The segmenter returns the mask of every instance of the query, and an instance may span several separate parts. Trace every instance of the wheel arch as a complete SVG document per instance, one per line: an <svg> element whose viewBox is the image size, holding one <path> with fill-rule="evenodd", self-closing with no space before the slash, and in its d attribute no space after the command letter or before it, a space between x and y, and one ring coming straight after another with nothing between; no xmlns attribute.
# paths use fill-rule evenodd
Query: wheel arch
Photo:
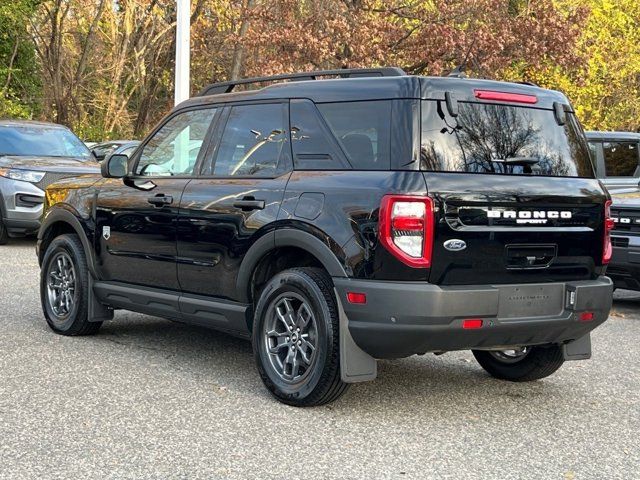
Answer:
<svg viewBox="0 0 640 480"><path fill-rule="evenodd" d="M266 264L279 259L286 268L297 266L315 266L324 268L331 277L347 277L348 273L339 258L340 252L339 246L332 244L328 236L324 236L323 240L310 233L292 228L282 228L270 232L264 235L254 243L245 256L240 267L236 284L236 290L241 297L240 301L247 303L252 303L254 294L256 275ZM297 260L289 264L293 258Z"/></svg>
<svg viewBox="0 0 640 480"><path fill-rule="evenodd" d="M52 208L46 215L38 232L38 258L39 264L41 264L47 248L53 239L62 234L69 233L77 234L84 248L88 266L90 272L95 278L94 261L94 253L90 242L86 232L77 216L69 210L61 208Z"/></svg>

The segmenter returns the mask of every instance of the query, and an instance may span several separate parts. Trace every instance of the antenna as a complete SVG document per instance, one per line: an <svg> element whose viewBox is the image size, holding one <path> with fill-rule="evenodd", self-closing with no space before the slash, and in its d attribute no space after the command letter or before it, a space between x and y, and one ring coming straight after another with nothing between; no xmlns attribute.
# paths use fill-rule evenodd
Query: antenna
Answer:
<svg viewBox="0 0 640 480"><path fill-rule="evenodd" d="M472 49L475 46L476 40L475 36L466 53L462 63L453 69L447 76L449 77L462 78L466 78L467 76L465 72L468 60Z"/></svg>

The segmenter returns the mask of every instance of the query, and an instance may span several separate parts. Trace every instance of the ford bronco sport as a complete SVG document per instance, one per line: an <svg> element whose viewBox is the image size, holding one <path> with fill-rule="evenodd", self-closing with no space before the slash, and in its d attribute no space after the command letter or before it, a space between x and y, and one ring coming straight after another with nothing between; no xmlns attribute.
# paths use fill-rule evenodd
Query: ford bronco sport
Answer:
<svg viewBox="0 0 640 480"><path fill-rule="evenodd" d="M119 154L102 163L103 178L59 182L46 190L46 211L38 242L43 312L50 327L61 335L91 335L120 308L218 329L252 340L258 371L267 389L283 402L300 407L335 401L351 383L376 378L376 359L470 349L481 366L494 377L512 381L536 380L552 374L567 360L590 357L590 331L605 321L611 308L612 282L604 274L611 255L609 196L595 177L584 135L567 99L562 94L528 85L471 79L410 76L395 68L314 72L213 84L193 98L177 106L143 142L130 159ZM235 87L271 83L262 89L232 92Z"/></svg>

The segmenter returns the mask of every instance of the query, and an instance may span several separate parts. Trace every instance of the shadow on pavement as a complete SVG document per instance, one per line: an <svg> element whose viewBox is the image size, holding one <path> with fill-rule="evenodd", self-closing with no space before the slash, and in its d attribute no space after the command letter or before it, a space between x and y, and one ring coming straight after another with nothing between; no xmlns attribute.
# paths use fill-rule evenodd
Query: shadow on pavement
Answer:
<svg viewBox="0 0 640 480"><path fill-rule="evenodd" d="M430 354L395 360L378 361L378 379L373 382L354 385L343 399L324 408L335 409L349 409L357 407L364 415L368 410L377 411L384 405L405 410L413 405L424 409L426 402L439 410L453 408L452 398L459 398L455 402L458 409L463 399L474 398L474 402L485 400L495 402L497 397L504 397L506 402L562 395L562 388L556 384L542 381L525 384L500 382L489 377L476 363L468 352L454 352L440 357ZM121 354L131 361L156 363L169 361L169 368L176 369L175 375L193 375L240 393L268 401L270 397L264 388L256 371L250 342L221 333L198 327L176 323L152 317L125 314L117 315L116 320L105 324L99 334L92 338L92 342L112 342L118 344L115 348L137 349L145 358L139 358L129 352Z"/></svg>

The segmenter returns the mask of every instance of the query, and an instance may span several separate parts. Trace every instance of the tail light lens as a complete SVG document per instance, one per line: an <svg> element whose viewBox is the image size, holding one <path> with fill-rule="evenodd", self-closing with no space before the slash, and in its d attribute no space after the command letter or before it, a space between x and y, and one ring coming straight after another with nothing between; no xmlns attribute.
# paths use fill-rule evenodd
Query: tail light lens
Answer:
<svg viewBox="0 0 640 480"><path fill-rule="evenodd" d="M380 240L387 250L404 263L415 268L429 268L431 264L434 230L433 201L428 197L388 195L383 197L380 209L379 228Z"/></svg>
<svg viewBox="0 0 640 480"><path fill-rule="evenodd" d="M611 259L612 255L612 247L610 233L614 226L614 221L611 215L611 207L612 201L610 200L606 200L604 208L604 239L603 243L602 264L605 265L609 263Z"/></svg>

